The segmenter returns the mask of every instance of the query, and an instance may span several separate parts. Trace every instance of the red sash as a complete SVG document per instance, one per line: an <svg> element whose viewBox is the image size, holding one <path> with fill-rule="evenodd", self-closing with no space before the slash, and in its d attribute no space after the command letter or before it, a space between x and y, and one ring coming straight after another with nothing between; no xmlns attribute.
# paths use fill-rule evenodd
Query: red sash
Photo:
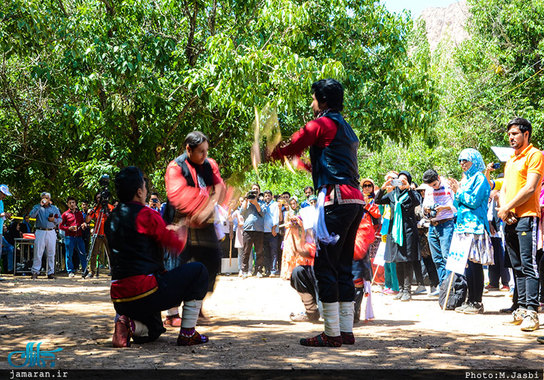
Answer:
<svg viewBox="0 0 544 380"><path fill-rule="evenodd" d="M128 302L140 299L152 294L158 290L158 284L154 274L148 275L138 275L112 281L110 291L111 298L114 303L121 302Z"/></svg>

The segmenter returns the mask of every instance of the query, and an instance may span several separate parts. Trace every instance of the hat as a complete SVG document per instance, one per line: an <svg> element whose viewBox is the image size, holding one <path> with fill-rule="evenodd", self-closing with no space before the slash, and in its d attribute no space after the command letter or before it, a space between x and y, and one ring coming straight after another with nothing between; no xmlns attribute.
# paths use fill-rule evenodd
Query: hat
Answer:
<svg viewBox="0 0 544 380"><path fill-rule="evenodd" d="M12 196L12 195L9 190L7 185L3 184L1 184L0 187L0 192L1 192L7 196Z"/></svg>
<svg viewBox="0 0 544 380"><path fill-rule="evenodd" d="M311 195L308 199L310 201L317 201L317 197L315 195Z"/></svg>

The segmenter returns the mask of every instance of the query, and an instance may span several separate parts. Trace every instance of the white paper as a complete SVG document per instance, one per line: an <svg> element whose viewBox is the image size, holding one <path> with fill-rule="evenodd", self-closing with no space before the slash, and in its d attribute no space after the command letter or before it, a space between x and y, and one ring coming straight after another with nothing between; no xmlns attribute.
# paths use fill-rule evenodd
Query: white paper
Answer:
<svg viewBox="0 0 544 380"><path fill-rule="evenodd" d="M385 263L385 251L386 243L382 241L379 245L375 256L373 262L374 265L381 266L383 267Z"/></svg>
<svg viewBox="0 0 544 380"><path fill-rule="evenodd" d="M454 234L451 242L450 251L447 260L446 266L446 270L452 271L459 274L464 274L467 261L472 242L472 239L459 239L458 235Z"/></svg>
<svg viewBox="0 0 544 380"><path fill-rule="evenodd" d="M303 222L303 226L304 230L311 229L313 229L316 223L317 219L317 211L316 207L308 206L301 209L300 208L299 214L301 217Z"/></svg>
<svg viewBox="0 0 544 380"><path fill-rule="evenodd" d="M499 161L504 162L508 161L509 158L513 155L515 151L513 148L507 147L491 147L492 150L499 160Z"/></svg>

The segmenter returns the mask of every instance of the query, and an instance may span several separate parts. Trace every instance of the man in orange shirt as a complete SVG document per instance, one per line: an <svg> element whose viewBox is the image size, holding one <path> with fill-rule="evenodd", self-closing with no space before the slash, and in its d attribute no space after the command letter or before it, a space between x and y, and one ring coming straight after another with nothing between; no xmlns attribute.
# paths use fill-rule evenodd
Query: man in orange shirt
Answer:
<svg viewBox="0 0 544 380"><path fill-rule="evenodd" d="M95 197L96 204L95 208L89 211L86 217L86 223L88 223L92 220L95 220L94 234L94 238L91 244L90 252L88 261L87 272L83 278L89 278L98 277L96 270L97 264L97 256L100 251L105 251L109 261L111 254L104 232L104 226L107 220L107 217L114 208L114 206L110 204L107 205L108 209L102 212L101 197L99 192Z"/></svg>
<svg viewBox="0 0 544 380"><path fill-rule="evenodd" d="M516 284L519 308L513 312L513 320L510 324L521 325L521 331L533 331L539 329L538 310L539 276L537 268L536 254L537 248L537 234L540 215L539 197L541 190L541 181L544 170L544 155L529 142L532 131L531 123L524 118L516 118L508 123L507 129L510 145L515 151L514 155L506 162L504 181L501 191L500 206L498 210L498 216L506 222L505 231L505 240L516 279Z"/></svg>

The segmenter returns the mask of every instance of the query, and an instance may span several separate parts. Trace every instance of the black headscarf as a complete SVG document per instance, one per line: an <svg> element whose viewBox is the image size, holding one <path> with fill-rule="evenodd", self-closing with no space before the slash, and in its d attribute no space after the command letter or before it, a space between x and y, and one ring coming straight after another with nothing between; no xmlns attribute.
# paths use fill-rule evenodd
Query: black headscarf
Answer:
<svg viewBox="0 0 544 380"><path fill-rule="evenodd" d="M406 176L409 184L410 186L412 183L412 177L410 173L406 171L402 171L397 175L400 177L402 175ZM400 190L400 194L404 194L405 192L409 190L410 189L404 189L402 190L398 189Z"/></svg>

